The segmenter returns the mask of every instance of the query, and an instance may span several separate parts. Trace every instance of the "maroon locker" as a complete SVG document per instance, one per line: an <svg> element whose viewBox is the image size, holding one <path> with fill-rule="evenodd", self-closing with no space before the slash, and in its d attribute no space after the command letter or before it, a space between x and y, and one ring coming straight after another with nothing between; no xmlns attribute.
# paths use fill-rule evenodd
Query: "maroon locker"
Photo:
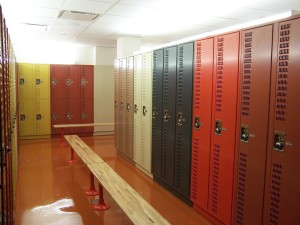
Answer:
<svg viewBox="0 0 300 225"><path fill-rule="evenodd" d="M54 124L65 124L66 122L66 96L65 98L66 93L65 84L66 75L67 69L66 71L67 66L65 65L51 65L50 68L50 82L51 87L50 91L51 99L51 134L54 135L58 135L60 134L60 130L56 128L52 128Z"/></svg>
<svg viewBox="0 0 300 225"><path fill-rule="evenodd" d="M68 98L66 100L66 124L76 124L80 123L79 116L79 108L80 104L78 99L74 99ZM78 127L73 127L75 128L66 128L66 134L77 134L79 129Z"/></svg>
<svg viewBox="0 0 300 225"><path fill-rule="evenodd" d="M238 32L217 36L214 40L214 49L215 57L214 66L213 89L212 122L210 164L209 197L208 206L208 210L212 215L225 224L231 224L232 199L233 187L236 132L237 102L239 70L239 59L240 33Z"/></svg>
<svg viewBox="0 0 300 225"><path fill-rule="evenodd" d="M80 95L81 99L93 99L94 97L94 66L90 65L82 65L81 67L80 86Z"/></svg>
<svg viewBox="0 0 300 225"><path fill-rule="evenodd" d="M94 108L92 107L94 103L94 99L81 99L80 102L80 110L79 119L80 123L93 123L94 121ZM92 134L94 131L94 127L81 127L78 132L81 133L88 134Z"/></svg>
<svg viewBox="0 0 300 225"><path fill-rule="evenodd" d="M299 133L300 122L299 118L300 112L299 102L300 90L299 86L300 82L300 68L299 64L300 60L300 18L295 18L274 25L273 64L272 71L270 115L268 139L267 172L265 195L265 199L264 224L276 224L293 225L300 224L300 181L299 177L300 165L300 131Z"/></svg>
<svg viewBox="0 0 300 225"><path fill-rule="evenodd" d="M80 94L80 66L78 65L71 65L67 67L65 87L66 89L66 98L69 99L75 99L79 100Z"/></svg>
<svg viewBox="0 0 300 225"><path fill-rule="evenodd" d="M214 53L214 38L209 38L207 39L196 41L195 50L195 55L194 59L195 63L194 74L194 91L193 120L192 143L192 153L191 176L191 193L190 197L194 204L195 210L199 207L207 211L208 203L208 194L209 172L209 163L211 139L211 115L212 93L212 88Z"/></svg>
<svg viewBox="0 0 300 225"><path fill-rule="evenodd" d="M119 121L120 116L119 105L120 107L119 97L120 93L119 88L119 79L120 61L119 59L115 59L114 62L114 124L115 148L119 151L120 144L120 140Z"/></svg>
<svg viewBox="0 0 300 225"><path fill-rule="evenodd" d="M237 145L237 152L236 157L237 165L236 170L237 176L234 207L234 224L243 224L245 225L262 224L263 205L264 195L265 171L269 109L269 100L271 72L273 26L269 25L243 31L242 40L242 53L241 76L239 107L240 121L237 127L237 134L239 138Z"/></svg>

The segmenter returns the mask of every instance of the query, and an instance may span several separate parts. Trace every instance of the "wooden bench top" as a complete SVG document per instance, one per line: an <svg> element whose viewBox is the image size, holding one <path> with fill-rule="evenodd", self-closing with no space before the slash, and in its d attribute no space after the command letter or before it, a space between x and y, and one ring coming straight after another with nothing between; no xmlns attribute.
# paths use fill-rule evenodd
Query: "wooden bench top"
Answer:
<svg viewBox="0 0 300 225"><path fill-rule="evenodd" d="M52 126L55 128L64 128L79 127L85 127L100 126L111 126L115 124L113 123L86 123L84 124L56 124Z"/></svg>
<svg viewBox="0 0 300 225"><path fill-rule="evenodd" d="M126 182L105 162L88 146L76 135L64 135L66 140L78 155L87 165L90 170L102 185L127 215L131 220L134 224L139 225L155 225L153 224L162 225L167 225L171 224L163 217L145 200Z"/></svg>
<svg viewBox="0 0 300 225"><path fill-rule="evenodd" d="M64 136L66 140L70 145L72 149L73 149L82 160L86 164L98 162L104 162L90 147L86 144L76 135L66 135Z"/></svg>

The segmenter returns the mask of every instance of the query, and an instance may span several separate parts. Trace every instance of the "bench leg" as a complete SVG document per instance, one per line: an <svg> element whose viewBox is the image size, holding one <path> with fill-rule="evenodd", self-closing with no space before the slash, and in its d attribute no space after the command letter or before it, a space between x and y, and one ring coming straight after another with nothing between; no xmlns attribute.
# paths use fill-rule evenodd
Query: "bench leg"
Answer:
<svg viewBox="0 0 300 225"><path fill-rule="evenodd" d="M68 162L71 164L73 164L77 162L77 160L75 160L74 155L74 151L72 147L71 149L71 154L70 158Z"/></svg>
<svg viewBox="0 0 300 225"><path fill-rule="evenodd" d="M98 194L98 192L95 188L94 181L94 177L92 172L90 172L90 187L89 191L84 192L86 193L86 195L90 196L94 196Z"/></svg>
<svg viewBox="0 0 300 225"><path fill-rule="evenodd" d="M110 208L111 207L104 202L103 193L103 188L101 184L99 182L99 201L97 205L94 205L91 207L95 210L100 211L106 210Z"/></svg>

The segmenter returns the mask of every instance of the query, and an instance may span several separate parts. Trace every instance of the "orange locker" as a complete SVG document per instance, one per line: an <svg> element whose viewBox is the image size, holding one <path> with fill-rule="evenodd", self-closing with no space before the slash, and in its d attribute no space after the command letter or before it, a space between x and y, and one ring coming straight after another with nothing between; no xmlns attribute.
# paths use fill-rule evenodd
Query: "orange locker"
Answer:
<svg viewBox="0 0 300 225"><path fill-rule="evenodd" d="M234 168L236 133L237 103L239 71L239 59L240 33L238 32L221 35L214 38L214 52L215 56L214 67L213 86L212 123L210 160L209 185L208 210L212 215L225 224L231 224L232 198L233 188Z"/></svg>
<svg viewBox="0 0 300 225"><path fill-rule="evenodd" d="M81 99L80 102L79 122L80 123L93 123L94 121L94 108L92 107L94 103L94 99ZM92 134L94 131L94 127L81 127L83 128L79 128L78 132L81 133L88 134Z"/></svg>
<svg viewBox="0 0 300 225"><path fill-rule="evenodd" d="M81 66L77 65L69 65L71 66L67 66L66 79L66 99L78 99L79 101L80 93L80 70Z"/></svg>
<svg viewBox="0 0 300 225"><path fill-rule="evenodd" d="M299 130L300 122L299 117L300 113L299 102L300 91L299 87L300 81L300 68L299 64L300 60L300 17L275 24L274 29L273 62L271 83L270 116L269 125L266 181L264 209L264 224L278 224L291 225L300 224L300 218L299 214L300 210L300 182L299 177L300 165L299 161L300 157L299 148L300 150L300 134Z"/></svg>
<svg viewBox="0 0 300 225"><path fill-rule="evenodd" d="M79 99L75 99L67 98L66 101L66 124L77 124L80 122L79 117L79 108L80 106ZM79 128L77 127L74 127L70 128L66 128L65 131L66 134L77 134L79 130Z"/></svg>
<svg viewBox="0 0 300 225"><path fill-rule="evenodd" d="M191 174L191 192L190 197L194 204L194 209L200 207L207 211L208 201L209 166L211 135L211 119L212 91L213 68L214 56L214 41L213 37L208 39L200 40L195 42L194 73L194 97L192 141L192 151Z"/></svg>

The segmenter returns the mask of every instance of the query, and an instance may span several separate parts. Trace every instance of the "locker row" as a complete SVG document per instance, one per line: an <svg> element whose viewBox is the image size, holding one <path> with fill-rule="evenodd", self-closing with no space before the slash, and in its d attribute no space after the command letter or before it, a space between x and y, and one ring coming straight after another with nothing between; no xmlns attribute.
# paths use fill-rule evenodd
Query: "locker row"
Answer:
<svg viewBox="0 0 300 225"><path fill-rule="evenodd" d="M60 65L38 64L30 64L18 63L19 83L19 94L20 126L20 137L45 136L49 135L56 136L60 135L60 130L53 128L53 124L66 124L93 123L94 119L94 67L87 65ZM65 133L88 134L93 133L93 128L68 128Z"/></svg>
<svg viewBox="0 0 300 225"><path fill-rule="evenodd" d="M285 224L292 225L300 223L299 213L300 183L296 172L300 170L298 153L300 139L297 97L300 93L298 88L300 68L298 64L300 57L300 16L295 16L284 20L223 34L208 37L190 42L155 50L151 52L115 60L115 146L120 154L136 165L164 187L216 224Z"/></svg>
<svg viewBox="0 0 300 225"><path fill-rule="evenodd" d="M13 225L13 214L15 194L15 188L17 171L18 133L18 122L16 97L17 95L17 86L16 82L17 78L16 67L16 58L12 47L10 38L2 12L1 6L0 9L0 74L0 96L1 102L0 106L1 128L1 139L0 162L0 168L1 172L0 181L0 220L2 224Z"/></svg>

